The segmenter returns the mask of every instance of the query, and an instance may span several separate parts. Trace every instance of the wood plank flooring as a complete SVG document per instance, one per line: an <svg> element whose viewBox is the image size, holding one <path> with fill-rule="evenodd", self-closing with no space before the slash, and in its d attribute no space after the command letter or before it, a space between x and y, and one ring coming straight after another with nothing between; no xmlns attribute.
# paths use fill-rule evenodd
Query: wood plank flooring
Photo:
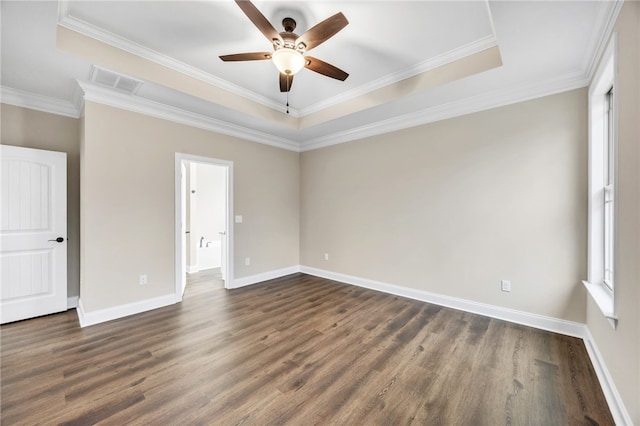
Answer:
<svg viewBox="0 0 640 426"><path fill-rule="evenodd" d="M123 319L80 329L73 311L1 326L1 424L132 425L411 425L614 425L582 340L309 276L297 274L236 290L224 290L214 275L200 274L191 277L183 303Z"/></svg>

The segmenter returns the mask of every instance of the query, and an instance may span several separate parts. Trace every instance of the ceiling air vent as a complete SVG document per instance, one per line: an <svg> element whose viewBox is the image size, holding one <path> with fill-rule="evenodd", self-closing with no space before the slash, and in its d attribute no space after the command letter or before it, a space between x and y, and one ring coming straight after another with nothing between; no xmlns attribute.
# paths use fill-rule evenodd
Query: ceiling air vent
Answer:
<svg viewBox="0 0 640 426"><path fill-rule="evenodd" d="M90 80L95 83L105 86L130 94L136 94L144 82L140 80L121 74L99 67L94 65L91 72Z"/></svg>

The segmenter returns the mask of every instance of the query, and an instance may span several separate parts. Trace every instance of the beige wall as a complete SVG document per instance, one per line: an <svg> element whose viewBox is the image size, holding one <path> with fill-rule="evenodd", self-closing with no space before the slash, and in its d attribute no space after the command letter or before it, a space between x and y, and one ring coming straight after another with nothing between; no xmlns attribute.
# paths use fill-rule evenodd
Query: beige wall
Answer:
<svg viewBox="0 0 640 426"><path fill-rule="evenodd" d="M37 111L13 106L1 103L1 144L63 152L67 153L67 232L68 244L67 251L68 297L79 296L80 254L79 182L80 168L79 139L79 120L71 118Z"/></svg>
<svg viewBox="0 0 640 426"><path fill-rule="evenodd" d="M244 217L244 223L234 225L235 278L239 278L292 266L299 265L299 161L297 153L218 134L86 101L85 108L83 154L83 187L81 203L83 222L82 244L83 248L81 298L84 309L88 312L174 293L174 164L176 152L234 161L234 213ZM139 274L148 274L148 285L138 286ZM251 266L246 266L239 260L251 256Z"/></svg>
<svg viewBox="0 0 640 426"><path fill-rule="evenodd" d="M586 275L586 218L587 92L582 89L362 140L303 153L301 157L301 261L303 265L436 293L572 321L585 322L585 296L581 281ZM500 292L500 279L512 280L512 293ZM323 261L323 253L329 253L329 261Z"/></svg>
<svg viewBox="0 0 640 426"><path fill-rule="evenodd" d="M615 276L618 322L616 331L611 327L591 298L587 299L587 324L634 424L640 425L640 240L640 84L640 2L625 2L614 29L618 38L618 69L616 93L618 104L618 155L617 208L616 253L617 259Z"/></svg>

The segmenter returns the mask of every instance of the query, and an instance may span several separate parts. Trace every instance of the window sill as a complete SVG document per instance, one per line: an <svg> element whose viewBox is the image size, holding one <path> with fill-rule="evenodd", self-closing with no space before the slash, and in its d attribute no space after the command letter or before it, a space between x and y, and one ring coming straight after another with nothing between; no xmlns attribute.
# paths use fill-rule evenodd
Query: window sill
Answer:
<svg viewBox="0 0 640 426"><path fill-rule="evenodd" d="M610 323L613 328L616 329L618 319L615 313L614 300L612 292L603 284L592 283L587 281L582 281L591 296L599 308Z"/></svg>

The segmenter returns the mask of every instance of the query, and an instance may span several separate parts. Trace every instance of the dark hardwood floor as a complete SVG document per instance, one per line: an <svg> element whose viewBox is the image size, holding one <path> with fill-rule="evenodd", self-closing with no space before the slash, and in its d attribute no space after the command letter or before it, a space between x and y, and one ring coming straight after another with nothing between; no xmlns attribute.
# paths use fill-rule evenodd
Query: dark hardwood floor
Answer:
<svg viewBox="0 0 640 426"><path fill-rule="evenodd" d="M81 329L74 311L1 326L1 420L3 425L23 424L112 425L137 424L168 425L204 424L223 425L328 425L610 425L614 423L581 340L310 276L299 274L228 292L214 274L192 275L183 303L130 317Z"/></svg>

